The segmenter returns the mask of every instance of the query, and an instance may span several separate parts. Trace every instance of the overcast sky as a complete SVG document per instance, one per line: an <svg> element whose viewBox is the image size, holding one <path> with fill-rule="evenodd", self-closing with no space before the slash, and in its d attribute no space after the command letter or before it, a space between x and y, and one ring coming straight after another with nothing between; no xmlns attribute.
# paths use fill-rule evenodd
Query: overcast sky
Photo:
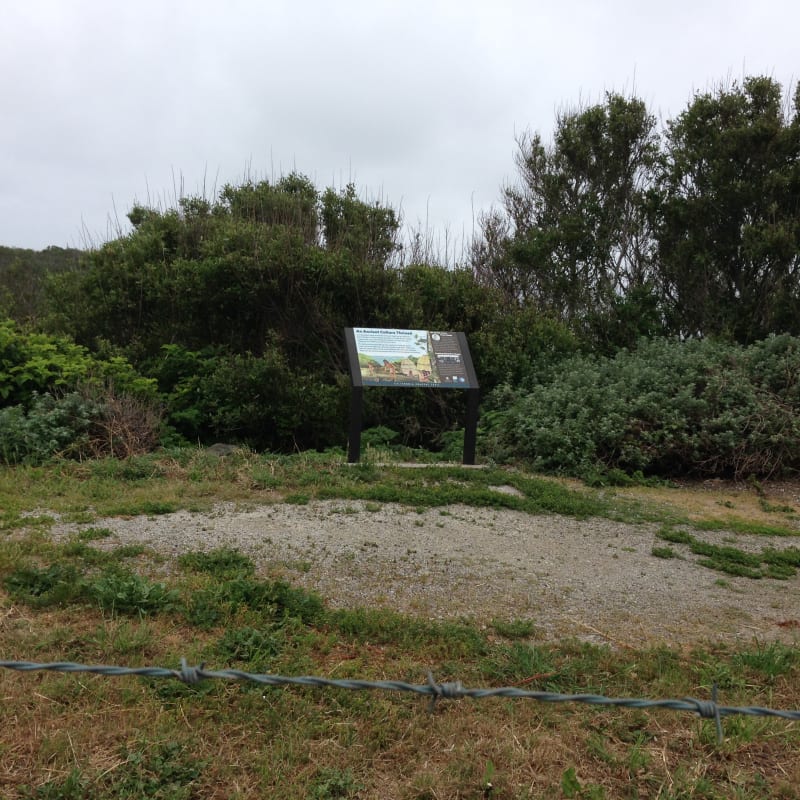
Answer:
<svg viewBox="0 0 800 800"><path fill-rule="evenodd" d="M480 0L397 0L26 0L0 0L0 245L32 248L97 244L128 229L125 216L133 203L171 205L181 193L213 195L224 184L249 177L273 179L297 169L322 189L354 183L364 199L382 199L401 211L405 223L453 246L471 237L477 216L498 201L501 184L514 178L515 137L530 128L549 138L557 109L600 101L607 89L641 97L654 113L670 119L685 109L693 94L745 75L768 74L790 90L800 75L799 0L595 0Z"/></svg>

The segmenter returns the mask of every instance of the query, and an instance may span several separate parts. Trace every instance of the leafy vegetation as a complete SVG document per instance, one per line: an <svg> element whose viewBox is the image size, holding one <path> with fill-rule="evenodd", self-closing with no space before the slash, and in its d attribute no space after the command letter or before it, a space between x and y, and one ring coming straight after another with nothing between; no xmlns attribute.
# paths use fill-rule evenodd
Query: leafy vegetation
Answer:
<svg viewBox="0 0 800 800"><path fill-rule="evenodd" d="M679 475L766 476L797 471L798 340L800 320L800 89L788 103L774 78L753 76L694 95L684 111L661 126L642 100L611 93L594 105L558 112L551 142L538 131L520 137L517 181L503 189L501 207L481 217L480 232L461 263L439 263L426 242L401 243L399 215L389 205L361 196L355 186L321 190L301 174L225 187L214 197L181 197L174 208L133 207L129 214L132 232L82 254L51 248L39 254L0 248L0 324L0 459L37 464L53 456L131 455L176 444L225 442L272 453L341 447L346 439L349 393L342 328L352 326L457 330L467 334L484 397L483 459L529 461L538 469L578 475L604 482ZM462 392L373 389L365 393L364 426L391 432L387 444L455 455L466 406ZM26 270L34 279L29 297L18 292Z"/></svg>
<svg viewBox="0 0 800 800"><path fill-rule="evenodd" d="M537 470L588 475L616 470L624 474L726 476L770 475L800 468L800 381L800 341L790 336L774 337L745 349L711 340L698 340L682 343L663 340L642 341L635 351L622 350L613 357L578 356L564 362L562 371L528 391L506 390L505 403L489 417L489 446L506 458L526 459Z"/></svg>
<svg viewBox="0 0 800 800"><path fill-rule="evenodd" d="M655 257L647 202L659 158L659 141L655 120L641 100L609 93L603 104L558 114L552 145L545 145L539 132L522 135L516 159L520 180L504 189L502 208L483 217L483 236L476 247L475 264L479 279L487 285L500 287L510 303L520 303L567 322L571 329L603 346L633 344L639 336L665 332L659 323L654 274Z"/></svg>
<svg viewBox="0 0 800 800"><path fill-rule="evenodd" d="M798 291L796 273L799 259L800 223L796 210L800 184L800 89L795 87L791 117L779 83L767 77L751 77L729 88L698 94L688 108L668 125L663 168L659 176L659 196L656 220L660 278L665 290L667 313L681 333L731 336L735 341L747 344L779 331L798 333L796 318Z"/></svg>
<svg viewBox="0 0 800 800"><path fill-rule="evenodd" d="M713 544L702 540L686 531L666 526L659 531L658 537L671 543L687 545L692 554L703 556L697 561L703 566L732 575L757 579L767 577L784 580L794 577L800 564L800 549L794 546L779 550L771 547L764 548L759 552L748 552L733 546ZM674 558L678 555L671 547L653 548L653 555L664 558Z"/></svg>
<svg viewBox="0 0 800 800"><path fill-rule="evenodd" d="M64 337L24 332L13 321L0 319L0 461L7 463L41 463L56 455L81 458L105 455L128 456L152 450L159 440L161 415L156 395L156 382L138 374L123 356L98 357Z"/></svg>
<svg viewBox="0 0 800 800"><path fill-rule="evenodd" d="M798 299L797 267L800 254L800 224L796 215L800 184L800 91L795 86L793 104L784 103L782 87L770 77L750 77L694 96L685 110L658 132L655 118L640 99L608 93L603 103L558 113L551 145L545 145L539 133L528 133L520 139L517 160L519 180L505 189L501 208L483 217L483 234L476 247L475 266L482 282L501 289L509 299L565 320L601 353L632 345L642 336L725 337L746 345L774 333L799 333L796 314Z"/></svg>
<svg viewBox="0 0 800 800"><path fill-rule="evenodd" d="M71 270L77 270L82 251L51 246L42 251L0 246L0 316L5 315L21 324L34 324L41 319L44 309L45 286L48 276Z"/></svg>

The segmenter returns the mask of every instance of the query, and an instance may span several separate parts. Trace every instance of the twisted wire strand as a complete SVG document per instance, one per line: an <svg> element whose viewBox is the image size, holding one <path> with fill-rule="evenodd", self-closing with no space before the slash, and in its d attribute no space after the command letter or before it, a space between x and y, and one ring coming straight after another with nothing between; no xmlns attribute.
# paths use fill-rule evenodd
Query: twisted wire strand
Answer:
<svg viewBox="0 0 800 800"><path fill-rule="evenodd" d="M253 673L235 669L207 670L203 664L191 666L182 658L180 670L158 667L127 667L108 665L84 665L71 662L57 662L41 663L25 661L0 661L0 668L26 672L37 670L70 673L88 673L107 676L132 676L176 679L188 684L195 684L202 680L213 679L253 682L265 686L281 687L294 686L351 690L375 690L408 692L430 696L432 705L440 699L479 699L495 697L533 700L546 703L566 702L639 709L661 708L695 713L703 718L717 721L717 733L721 735L720 718L735 715L771 717L800 721L800 710L779 710L755 706L723 706L716 703L716 685L713 690L711 700L702 700L690 697L675 699L618 698L586 693L569 694L521 689L516 687L468 688L457 682L437 683L429 671L426 684L413 684L401 681L373 681L357 679L333 679L314 676L287 676Z"/></svg>

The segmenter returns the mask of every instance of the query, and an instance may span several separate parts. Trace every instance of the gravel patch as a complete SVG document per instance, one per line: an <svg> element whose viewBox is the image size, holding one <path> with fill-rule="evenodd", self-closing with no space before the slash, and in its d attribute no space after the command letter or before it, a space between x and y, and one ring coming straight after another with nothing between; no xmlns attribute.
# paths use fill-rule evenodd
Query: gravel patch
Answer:
<svg viewBox="0 0 800 800"><path fill-rule="evenodd" d="M114 536L91 544L104 548L140 542L167 557L158 568L168 574L181 553L232 546L252 557L263 576L279 576L320 593L332 607L380 606L433 619L469 619L486 626L493 620L531 619L541 640L575 637L625 647L664 642L675 646L710 640L780 640L794 642L800 637L800 577L787 580L733 578L700 566L685 547L671 545L682 558L662 559L651 555L652 546L664 546L653 526L624 524L602 519L577 520L558 516L533 516L521 512L456 506L418 512L400 505L328 501L299 505L276 504L243 510L223 504L206 514L181 512L155 517L98 519L92 526L112 529ZM787 539L739 537L734 546L788 547ZM52 535L64 536L88 526L56 524ZM701 536L708 541L730 543L731 535L718 532Z"/></svg>

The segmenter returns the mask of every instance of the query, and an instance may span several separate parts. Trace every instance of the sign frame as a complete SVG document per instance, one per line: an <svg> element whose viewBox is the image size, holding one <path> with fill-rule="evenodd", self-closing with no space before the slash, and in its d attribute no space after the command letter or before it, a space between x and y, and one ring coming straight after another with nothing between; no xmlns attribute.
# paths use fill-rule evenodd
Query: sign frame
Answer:
<svg viewBox="0 0 800 800"><path fill-rule="evenodd" d="M348 439L348 463L357 463L360 458L364 387L372 386L402 388L456 389L466 392L467 403L462 464L474 466L480 391L465 333L461 332L379 328L348 328L344 330L351 385L350 420ZM395 356L399 356L404 345L399 343L406 339L414 342L420 357L415 363L409 362L406 375L401 370L405 359L390 360L377 358L368 358L372 363L366 376L361 364L366 357L364 353L359 354L358 344L367 342L376 349L385 346ZM429 358L429 370L417 369L420 364L428 366L422 359ZM425 348L420 334L425 334ZM397 379L397 371L401 371L401 379Z"/></svg>

